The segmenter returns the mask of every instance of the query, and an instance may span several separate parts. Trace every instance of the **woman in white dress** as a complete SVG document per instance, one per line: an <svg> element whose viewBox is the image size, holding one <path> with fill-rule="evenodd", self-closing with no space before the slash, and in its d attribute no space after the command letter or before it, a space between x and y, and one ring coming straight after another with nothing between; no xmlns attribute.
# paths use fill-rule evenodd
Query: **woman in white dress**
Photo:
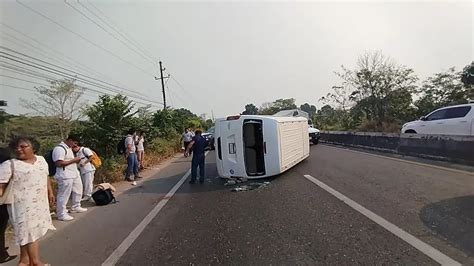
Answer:
<svg viewBox="0 0 474 266"><path fill-rule="evenodd" d="M25 137L20 137L13 140L9 146L16 154L16 159L6 161L0 165L0 189L3 193L9 181L11 183L11 193L13 193L13 203L8 206L10 220L13 226L15 235L15 241L20 247L20 258L19 265L45 265L41 262L39 254L39 239L45 235L48 230L55 230L50 215L49 204L53 204L54 197L48 175L48 165L44 158L35 154L39 147L38 142L31 138Z"/></svg>

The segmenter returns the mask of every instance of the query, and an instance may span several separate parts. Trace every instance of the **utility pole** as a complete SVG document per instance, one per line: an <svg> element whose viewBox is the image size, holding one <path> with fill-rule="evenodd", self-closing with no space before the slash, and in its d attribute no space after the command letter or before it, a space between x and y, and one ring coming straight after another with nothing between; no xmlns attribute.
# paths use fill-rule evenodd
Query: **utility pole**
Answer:
<svg viewBox="0 0 474 266"><path fill-rule="evenodd" d="M163 71L166 70L166 69L162 67L162 63L163 62L159 61L160 71L160 78L155 77L155 81L156 80L160 79L161 80L162 88L163 99L164 109L168 108L167 107L166 102L166 96L164 80L165 78L169 78L170 76L169 74L167 77L163 77Z"/></svg>

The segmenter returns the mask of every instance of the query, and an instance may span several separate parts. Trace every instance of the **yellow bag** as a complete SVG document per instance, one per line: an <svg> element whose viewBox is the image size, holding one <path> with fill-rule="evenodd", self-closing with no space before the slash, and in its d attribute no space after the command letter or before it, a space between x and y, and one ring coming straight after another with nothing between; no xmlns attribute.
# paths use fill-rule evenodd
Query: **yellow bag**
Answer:
<svg viewBox="0 0 474 266"><path fill-rule="evenodd" d="M96 169L101 167L102 163L101 159L100 158L97 154L96 152L91 149L92 153L92 157L91 155L90 161L92 164Z"/></svg>

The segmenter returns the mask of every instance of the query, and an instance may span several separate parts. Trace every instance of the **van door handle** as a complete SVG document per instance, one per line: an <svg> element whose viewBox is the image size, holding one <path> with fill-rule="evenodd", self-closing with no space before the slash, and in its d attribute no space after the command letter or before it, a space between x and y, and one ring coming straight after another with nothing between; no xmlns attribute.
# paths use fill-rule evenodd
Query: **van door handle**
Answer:
<svg viewBox="0 0 474 266"><path fill-rule="evenodd" d="M438 122L435 124L445 124L442 122Z"/></svg>
<svg viewBox="0 0 474 266"><path fill-rule="evenodd" d="M467 123L467 121L460 121L460 123Z"/></svg>

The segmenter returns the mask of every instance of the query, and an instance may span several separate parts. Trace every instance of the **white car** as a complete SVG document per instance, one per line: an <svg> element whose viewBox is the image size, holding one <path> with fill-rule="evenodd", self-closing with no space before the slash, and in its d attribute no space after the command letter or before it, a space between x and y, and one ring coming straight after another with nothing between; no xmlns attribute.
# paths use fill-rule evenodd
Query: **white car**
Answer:
<svg viewBox="0 0 474 266"><path fill-rule="evenodd" d="M310 141L315 145L319 143L320 135L320 131L317 129L311 126L308 127L309 137Z"/></svg>
<svg viewBox="0 0 474 266"><path fill-rule="evenodd" d="M474 103L445 107L436 110L427 115L420 118L420 120L409 122L403 125L401 133L424 134L460 135L474 135Z"/></svg>

